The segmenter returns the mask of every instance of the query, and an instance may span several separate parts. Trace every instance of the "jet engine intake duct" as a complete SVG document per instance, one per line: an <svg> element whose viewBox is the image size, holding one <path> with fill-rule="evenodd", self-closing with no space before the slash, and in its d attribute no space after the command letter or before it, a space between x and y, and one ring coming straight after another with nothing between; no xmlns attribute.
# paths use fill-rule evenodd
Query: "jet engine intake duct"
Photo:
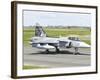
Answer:
<svg viewBox="0 0 100 80"><path fill-rule="evenodd" d="M59 47L66 48L71 48L72 46L72 42L63 41L59 41Z"/></svg>
<svg viewBox="0 0 100 80"><path fill-rule="evenodd" d="M66 44L69 42L63 41L59 41L59 47L66 47Z"/></svg>

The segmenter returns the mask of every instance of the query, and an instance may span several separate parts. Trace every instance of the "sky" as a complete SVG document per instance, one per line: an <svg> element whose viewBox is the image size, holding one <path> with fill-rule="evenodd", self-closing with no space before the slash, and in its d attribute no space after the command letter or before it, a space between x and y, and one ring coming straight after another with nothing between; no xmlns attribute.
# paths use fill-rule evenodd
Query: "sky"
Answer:
<svg viewBox="0 0 100 80"><path fill-rule="evenodd" d="M52 25L53 26L60 26L58 25L67 26L87 26L85 27L89 26L90 28L91 24L91 14L78 13L72 12L74 13L70 13L66 12L66 13L61 12L63 13L59 12L49 12L45 11L47 12L41 11L32 11L26 10L28 11L23 11L23 25L26 26L32 26L36 24L37 23L38 23L42 26Z"/></svg>

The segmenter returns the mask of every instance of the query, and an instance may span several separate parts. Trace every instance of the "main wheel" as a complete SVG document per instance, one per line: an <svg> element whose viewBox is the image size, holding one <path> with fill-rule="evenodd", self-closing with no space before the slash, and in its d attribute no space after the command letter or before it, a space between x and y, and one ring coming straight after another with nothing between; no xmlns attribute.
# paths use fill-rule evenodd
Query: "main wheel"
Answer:
<svg viewBox="0 0 100 80"><path fill-rule="evenodd" d="M56 52L59 53L60 51L58 47L56 47Z"/></svg>
<svg viewBox="0 0 100 80"><path fill-rule="evenodd" d="M46 53L49 53L49 49L46 49Z"/></svg>

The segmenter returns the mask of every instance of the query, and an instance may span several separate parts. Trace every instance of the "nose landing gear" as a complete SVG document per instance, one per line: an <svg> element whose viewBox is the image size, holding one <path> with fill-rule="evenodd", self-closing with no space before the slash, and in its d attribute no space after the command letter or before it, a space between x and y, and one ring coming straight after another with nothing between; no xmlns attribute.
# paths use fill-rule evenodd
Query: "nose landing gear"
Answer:
<svg viewBox="0 0 100 80"><path fill-rule="evenodd" d="M79 54L78 49L77 47L74 48L75 50L74 54L73 52L74 55Z"/></svg>

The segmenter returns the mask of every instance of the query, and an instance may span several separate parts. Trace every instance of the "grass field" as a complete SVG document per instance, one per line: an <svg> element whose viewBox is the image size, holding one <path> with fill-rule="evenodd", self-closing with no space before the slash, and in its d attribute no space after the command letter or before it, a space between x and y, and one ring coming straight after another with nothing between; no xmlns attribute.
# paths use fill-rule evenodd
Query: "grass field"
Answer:
<svg viewBox="0 0 100 80"><path fill-rule="evenodd" d="M47 68L47 67L35 66L25 65L24 64L23 69L36 69Z"/></svg>
<svg viewBox="0 0 100 80"><path fill-rule="evenodd" d="M55 28L44 28L44 29L46 33L49 37L57 37L61 36L66 37L69 35L79 35L79 38L83 41L89 44L91 44L90 39L91 38L88 39L84 36L90 36L91 32L90 29L86 28L69 28L71 29L65 28L59 28L61 29L57 28L59 29ZM25 46L29 46L29 43L28 43L31 37L33 37L35 33L35 29L31 27L27 28L24 27L23 33L24 32L23 36L24 44Z"/></svg>

